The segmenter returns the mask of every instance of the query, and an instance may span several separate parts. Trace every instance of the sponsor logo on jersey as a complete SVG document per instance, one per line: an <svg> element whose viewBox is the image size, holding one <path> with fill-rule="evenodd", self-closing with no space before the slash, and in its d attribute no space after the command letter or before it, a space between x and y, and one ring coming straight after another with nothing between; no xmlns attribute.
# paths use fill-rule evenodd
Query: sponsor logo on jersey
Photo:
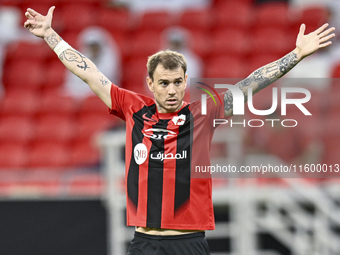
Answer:
<svg viewBox="0 0 340 255"><path fill-rule="evenodd" d="M171 153L167 153L167 154L159 152L158 154L151 154L151 159L157 160L161 160L162 161L166 159L186 159L187 157L187 150L185 150L181 153L177 153L175 154Z"/></svg>
<svg viewBox="0 0 340 255"><path fill-rule="evenodd" d="M138 143L134 148L134 156L135 162L139 165L143 164L146 160L148 156L148 152L146 146L142 143Z"/></svg>
<svg viewBox="0 0 340 255"><path fill-rule="evenodd" d="M162 139L166 139L170 137L173 137L177 135L176 132L165 129L155 128L150 128L152 129L148 129L143 132L143 135L152 139L156 139L157 140Z"/></svg>
<svg viewBox="0 0 340 255"><path fill-rule="evenodd" d="M184 114L179 115L181 116L174 116L172 120L172 122L176 125L183 125L185 123L186 117Z"/></svg>
<svg viewBox="0 0 340 255"><path fill-rule="evenodd" d="M148 113L146 113L142 115L142 118L148 121L154 122L157 123L157 120L150 118L145 115Z"/></svg>

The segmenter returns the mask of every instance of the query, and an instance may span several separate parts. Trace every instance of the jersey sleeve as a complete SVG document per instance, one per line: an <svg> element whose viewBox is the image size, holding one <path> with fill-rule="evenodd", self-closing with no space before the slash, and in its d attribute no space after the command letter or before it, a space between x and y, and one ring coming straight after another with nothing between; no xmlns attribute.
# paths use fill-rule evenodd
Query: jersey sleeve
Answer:
<svg viewBox="0 0 340 255"><path fill-rule="evenodd" d="M149 105L154 103L154 101L150 98L136 93L132 91L121 88L113 84L112 83L110 92L111 98L111 109L109 109L109 114L115 115L116 116L124 120L126 120L129 115L132 115L137 108L139 109L145 105Z"/></svg>

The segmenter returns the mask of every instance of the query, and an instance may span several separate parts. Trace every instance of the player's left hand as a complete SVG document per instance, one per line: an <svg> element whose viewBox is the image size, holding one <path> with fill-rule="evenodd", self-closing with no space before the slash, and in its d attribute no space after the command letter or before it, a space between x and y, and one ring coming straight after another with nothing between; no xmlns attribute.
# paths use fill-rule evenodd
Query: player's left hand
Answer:
<svg viewBox="0 0 340 255"><path fill-rule="evenodd" d="M333 34L332 32L336 29L334 27L328 28L326 31L326 28L330 25L326 23L316 30L306 35L305 34L306 25L304 24L300 25L300 30L297 38L296 45L297 50L299 51L302 57L306 57L306 56L310 55L319 49L322 48L329 46L332 42L329 40L335 36L334 32Z"/></svg>

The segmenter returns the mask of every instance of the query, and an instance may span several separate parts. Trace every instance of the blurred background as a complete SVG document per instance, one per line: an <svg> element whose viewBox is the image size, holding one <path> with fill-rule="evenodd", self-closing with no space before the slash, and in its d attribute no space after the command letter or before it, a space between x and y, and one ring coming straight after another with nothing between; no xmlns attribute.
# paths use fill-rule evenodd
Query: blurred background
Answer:
<svg viewBox="0 0 340 255"><path fill-rule="evenodd" d="M106 76L118 86L151 96L145 82L147 57L161 49L172 49L183 53L188 60L188 78L231 78L242 79L261 66L278 59L294 49L300 24L305 22L308 34L326 22L338 28L340 23L340 0L292 0L288 1L252 0L179 0L173 1L151 0L0 0L0 248L0 254L124 254L134 229L125 227L124 174L124 123L108 114L108 110L80 79L70 74L43 40L36 38L23 28L25 10L29 7L45 15L51 5L56 5L52 26L65 41L91 59ZM283 178L279 175L272 178L214 179L214 199L217 229L206 233L213 254L243 254L340 254L340 189L335 174L331 178ZM297 129L263 128L234 128L222 127L215 136L211 154L214 162L222 164L251 165L266 162L285 164L325 164L329 167L340 163L340 85L340 46L338 33L332 46L318 52L302 61L279 86L304 86L311 91L312 99L307 105L313 116L309 118L293 115L300 123ZM254 103L259 108L268 109L272 93L268 90L259 93ZM302 78L313 78L301 83Z"/></svg>

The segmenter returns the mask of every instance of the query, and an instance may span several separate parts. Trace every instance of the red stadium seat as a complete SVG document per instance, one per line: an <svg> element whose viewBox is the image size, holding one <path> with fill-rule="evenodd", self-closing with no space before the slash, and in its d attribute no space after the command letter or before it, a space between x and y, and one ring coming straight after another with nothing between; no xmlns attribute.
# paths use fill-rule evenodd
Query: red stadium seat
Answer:
<svg viewBox="0 0 340 255"><path fill-rule="evenodd" d="M53 142L64 143L66 144L71 141L75 137L76 125L74 118L66 118L63 116L44 116L37 121L37 132L35 142Z"/></svg>
<svg viewBox="0 0 340 255"><path fill-rule="evenodd" d="M7 117L5 118L1 118L0 125L0 144L9 142L11 143L24 144L22 145L27 144L33 140L35 136L35 123L30 118L16 117Z"/></svg>
<svg viewBox="0 0 340 255"><path fill-rule="evenodd" d="M45 42L36 43L30 42L19 41L19 42L13 44L8 47L6 56L9 63L17 62L23 60L29 61L32 62L42 62L46 60L49 55L50 57L51 51L51 49L47 46Z"/></svg>
<svg viewBox="0 0 340 255"><path fill-rule="evenodd" d="M6 89L14 89L33 90L37 90L41 88L45 75L45 68L43 64L39 62L33 62L28 60L26 61L21 61L12 63L7 69L6 73L4 73L4 82Z"/></svg>
<svg viewBox="0 0 340 255"><path fill-rule="evenodd" d="M84 5L79 3L77 4L67 4L63 5L62 12L62 17L65 30L73 32L78 33L85 28L97 24L97 15L98 13L96 9L92 6Z"/></svg>
<svg viewBox="0 0 340 255"><path fill-rule="evenodd" d="M172 24L171 16L169 12L165 11L151 11L143 13L143 14L139 22L137 22L136 29L141 30L151 30L155 31L156 30L160 32Z"/></svg>
<svg viewBox="0 0 340 255"><path fill-rule="evenodd" d="M104 185L104 181L100 173L85 173L87 174L76 175L71 178L70 181L69 193L72 195L77 195L82 194L80 195L100 196L103 192Z"/></svg>
<svg viewBox="0 0 340 255"><path fill-rule="evenodd" d="M45 115L46 116L52 116L50 115L58 116L66 118L70 118L74 117L78 109L78 106L75 101L72 97L62 96L61 96L57 94L55 94L49 93L45 94L41 101L41 110L39 111L39 115L41 116Z"/></svg>
<svg viewBox="0 0 340 255"><path fill-rule="evenodd" d="M46 92L47 91L51 91L55 92L57 90L61 88L64 83L65 79L66 70L67 70L63 64L58 60L56 56L54 56L56 60L49 64L46 71L45 78L42 89Z"/></svg>
<svg viewBox="0 0 340 255"><path fill-rule="evenodd" d="M306 25L306 31L305 33L307 34L315 30L322 25L327 22L328 22L329 18L329 11L326 7L322 6L311 6L303 9L301 13L302 13L300 18L296 24L296 26L298 26L295 30L298 31L298 27L300 26L300 24L305 23Z"/></svg>
<svg viewBox="0 0 340 255"><path fill-rule="evenodd" d="M228 29L224 30L220 30L213 34L212 38L212 50L211 54L215 56L219 56L225 54L232 55L243 58L246 57L250 49L250 44L248 40L249 37L242 31L237 29Z"/></svg>
<svg viewBox="0 0 340 255"><path fill-rule="evenodd" d="M144 92L148 93L148 90L146 82L146 77L148 76L147 72L146 63L146 58L144 57L140 57L136 59L132 59L124 64L123 81L123 87L126 89L134 91L143 94Z"/></svg>
<svg viewBox="0 0 340 255"><path fill-rule="evenodd" d="M119 10L106 8L102 8L99 10L98 19L98 25L109 31L114 34L114 33L118 31L127 33L131 28L132 24L131 15L127 10Z"/></svg>
<svg viewBox="0 0 340 255"><path fill-rule="evenodd" d="M81 141L76 143L72 146L71 159L71 165L76 166L94 166L98 164L100 160L99 148L95 147L95 145L91 143L92 139L88 139L88 140Z"/></svg>
<svg viewBox="0 0 340 255"><path fill-rule="evenodd" d="M207 57L211 52L211 40L209 37L210 34L207 32L202 32L204 31L200 32L195 32L191 33L189 45L190 48L203 59Z"/></svg>
<svg viewBox="0 0 340 255"><path fill-rule="evenodd" d="M76 136L75 138L76 142L83 141L87 141L95 134L106 130L110 128L115 125L116 119L116 117L111 116L107 114L106 116L102 115L94 114L84 114L79 117L79 119L77 127Z"/></svg>
<svg viewBox="0 0 340 255"><path fill-rule="evenodd" d="M251 53L252 56L264 54L276 54L282 56L286 55L289 52L295 47L295 38L291 38L284 33L283 31L269 28L263 28L256 31L251 40L253 43Z"/></svg>
<svg viewBox="0 0 340 255"><path fill-rule="evenodd" d="M331 78L340 78L340 62L339 62L337 63L333 66L333 67L331 71Z"/></svg>
<svg viewBox="0 0 340 255"><path fill-rule="evenodd" d="M288 11L289 7L286 3L282 2L268 2L270 3L265 3L259 6L256 11L255 19L254 19L256 28L257 27L270 27L285 31L289 29L291 24L290 20L288 17Z"/></svg>
<svg viewBox="0 0 340 255"><path fill-rule="evenodd" d="M39 94L33 91L28 91L17 89L7 91L4 99L1 104L0 112L2 116L16 116L21 117L19 116L35 117L40 108L40 98Z"/></svg>
<svg viewBox="0 0 340 255"><path fill-rule="evenodd" d="M131 50L131 54L134 58L137 57L146 57L155 53L160 49L160 33L156 31L147 30L145 31L139 31L133 36L132 41Z"/></svg>
<svg viewBox="0 0 340 255"><path fill-rule="evenodd" d="M214 7L214 16L215 20L214 29L218 30L220 29L231 28L247 30L251 24L253 20L253 11L250 4L245 2L239 1L224 1Z"/></svg>
<svg viewBox="0 0 340 255"><path fill-rule="evenodd" d="M80 106L79 111L79 115L95 114L107 116L108 108L102 100L97 96L92 96L84 99L84 100Z"/></svg>
<svg viewBox="0 0 340 255"><path fill-rule="evenodd" d="M247 70L246 63L239 58L233 57L229 57L223 56L225 57L219 57L213 58L208 61L207 62L205 66L205 77L210 78L245 78L246 73L245 71Z"/></svg>
<svg viewBox="0 0 340 255"><path fill-rule="evenodd" d="M213 21L212 15L209 9L202 9L200 10L188 10L183 12L180 19L179 24L179 25L188 29L192 31L204 31L210 29L212 25L212 21Z"/></svg>
<svg viewBox="0 0 340 255"><path fill-rule="evenodd" d="M5 144L1 143L0 146L0 169L17 168L22 168L26 166L28 158L28 152L27 147L20 144L6 143Z"/></svg>
<svg viewBox="0 0 340 255"><path fill-rule="evenodd" d="M28 167L35 168L63 168L69 166L70 160L70 149L68 146L57 143L36 143L30 150Z"/></svg>

